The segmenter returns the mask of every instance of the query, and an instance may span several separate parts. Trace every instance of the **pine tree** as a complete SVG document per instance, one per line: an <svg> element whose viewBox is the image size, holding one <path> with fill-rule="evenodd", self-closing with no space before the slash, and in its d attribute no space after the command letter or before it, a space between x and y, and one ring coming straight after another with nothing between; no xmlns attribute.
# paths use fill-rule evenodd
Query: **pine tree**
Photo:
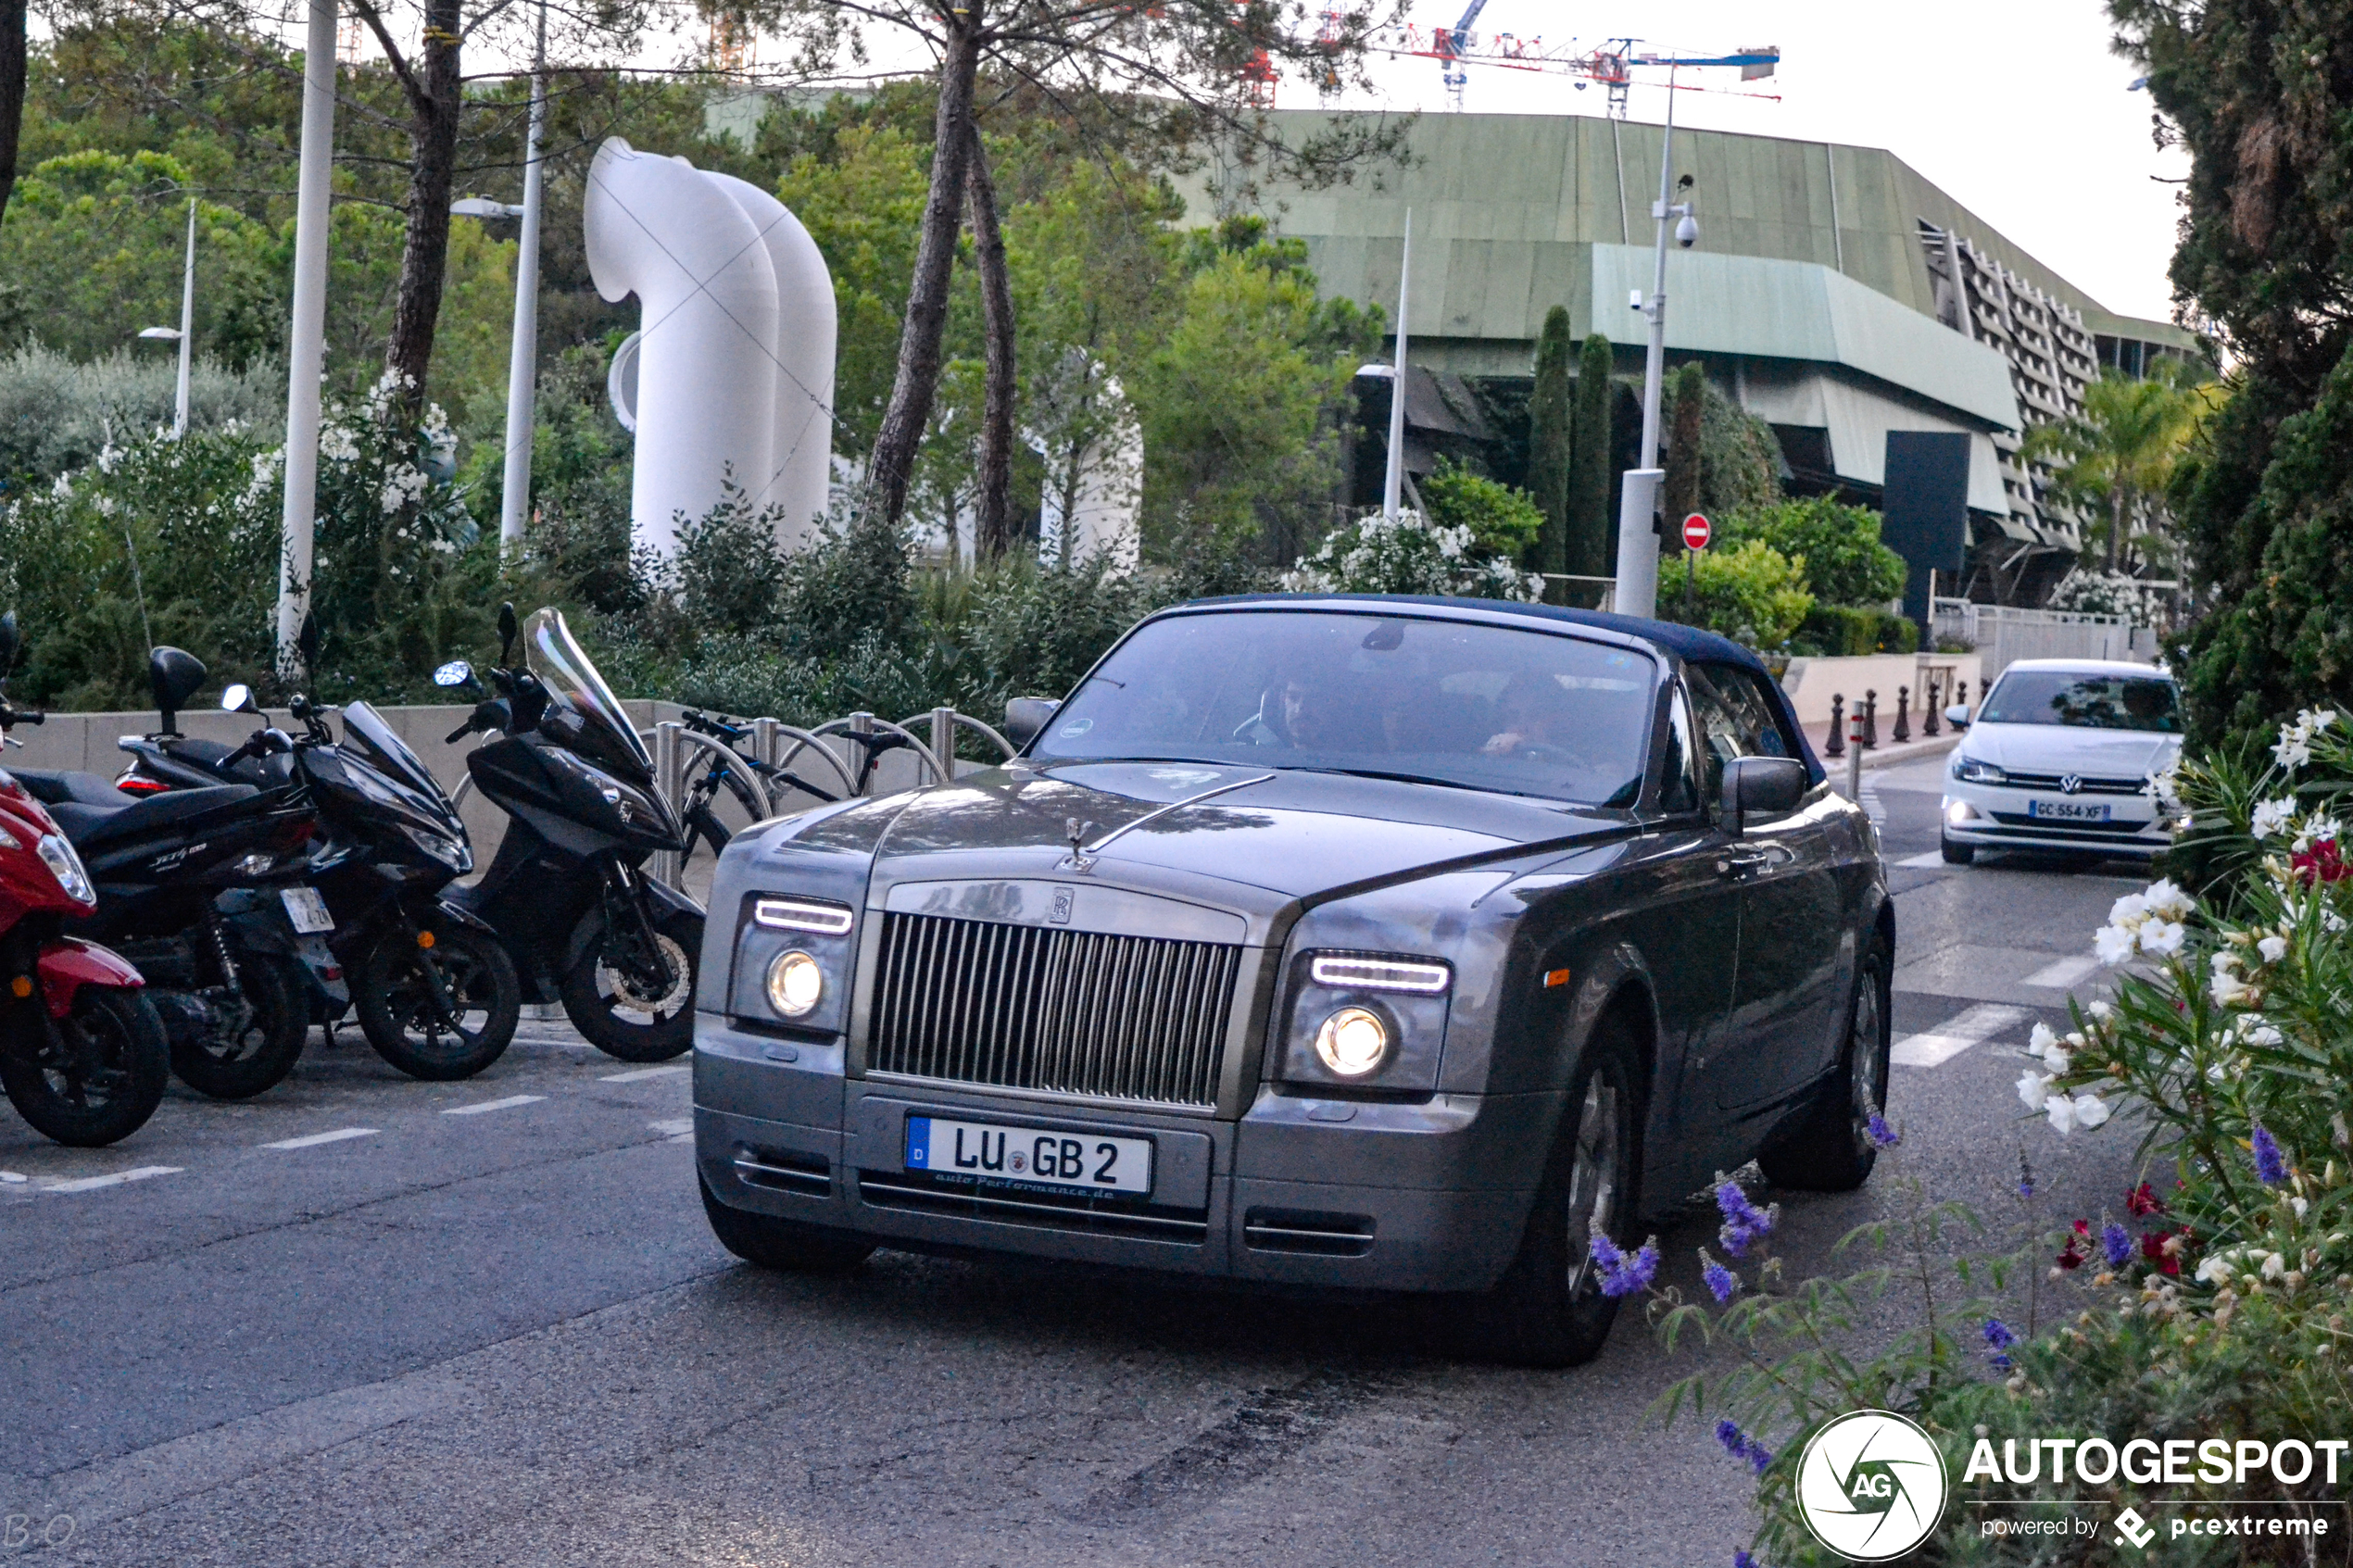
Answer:
<svg viewBox="0 0 2353 1568"><path fill-rule="evenodd" d="M1601 576L1611 571L1613 454L1614 358L1610 341L1597 332L1586 338L1581 349L1576 390L1570 459L1566 489L1566 571L1578 575Z"/></svg>
<svg viewBox="0 0 2353 1568"><path fill-rule="evenodd" d="M1569 505L1574 425L1570 368L1574 350L1569 314L1564 307L1554 306L1545 319L1536 355L1534 384L1529 406L1529 421L1528 486L1545 520L1535 553L1535 570L1554 573L1569 571Z"/></svg>

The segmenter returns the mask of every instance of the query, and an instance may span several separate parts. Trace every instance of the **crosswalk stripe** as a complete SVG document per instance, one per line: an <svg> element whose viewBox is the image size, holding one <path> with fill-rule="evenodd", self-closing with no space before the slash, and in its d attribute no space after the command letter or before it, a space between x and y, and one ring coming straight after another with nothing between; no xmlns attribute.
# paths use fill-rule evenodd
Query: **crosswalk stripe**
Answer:
<svg viewBox="0 0 2353 1568"><path fill-rule="evenodd" d="M517 1095L489 1101L443 1110L442 1115L471 1115L516 1107L543 1100L547 1097L535 1095Z"/></svg>
<svg viewBox="0 0 2353 1568"><path fill-rule="evenodd" d="M160 1166L146 1166L104 1175L46 1184L42 1190L54 1194L73 1194L95 1190L173 1173L181 1173L183 1168Z"/></svg>
<svg viewBox="0 0 2353 1568"><path fill-rule="evenodd" d="M601 1076L599 1082L612 1084L629 1083L692 1072L688 1064L670 1064L646 1068Z"/></svg>
<svg viewBox="0 0 2353 1568"><path fill-rule="evenodd" d="M2079 955L2057 960L2026 977L2021 983L2027 986L2055 989L2068 989L2091 976L2101 967L2098 960L2094 956Z"/></svg>
<svg viewBox="0 0 2353 1568"><path fill-rule="evenodd" d="M1926 869L1941 867L1947 863L1944 860L1943 854L1940 850L1915 855L1891 863L1894 866L1910 869Z"/></svg>
<svg viewBox="0 0 2353 1568"><path fill-rule="evenodd" d="M377 1135L378 1130L359 1127L347 1127L263 1144L261 1148L273 1150L296 1150L335 1142Z"/></svg>
<svg viewBox="0 0 2353 1568"><path fill-rule="evenodd" d="M1896 1064L1921 1067L1936 1067L1995 1035L2026 1022L2030 1015L2024 1009L1981 1003L1950 1019L1936 1030L1909 1035L1894 1043L1890 1060Z"/></svg>

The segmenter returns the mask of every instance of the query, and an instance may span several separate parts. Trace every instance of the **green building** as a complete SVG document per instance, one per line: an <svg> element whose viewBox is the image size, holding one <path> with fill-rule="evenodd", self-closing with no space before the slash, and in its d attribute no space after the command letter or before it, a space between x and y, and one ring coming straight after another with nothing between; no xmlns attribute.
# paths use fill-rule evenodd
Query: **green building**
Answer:
<svg viewBox="0 0 2353 1568"><path fill-rule="evenodd" d="M1702 360L1712 382L1776 431L1790 488L1877 501L1889 431L1963 432L1970 435L1969 593L1983 600L2036 603L2077 558L2078 521L2046 495L2044 475L2019 450L2027 429L2077 411L2083 385L2108 366L2138 375L2153 355L2200 356L2198 340L2177 326L2112 313L1885 150L1709 131L1677 131L1676 175L1689 174L1702 236L1692 251L1670 250L1667 282L1668 364ZM1408 420L1445 436L1478 435L1478 417L1456 391L1475 382L1529 378L1540 324L1554 305L1567 306L1578 335L1602 332L1616 344L1620 374L1640 376L1649 323L1629 301L1652 286L1660 127L1579 116L1439 114L1414 122L1410 164L1321 191L1265 184L1258 199L1284 234L1303 240L1326 290L1395 310L1405 210L1414 214L1409 358ZM1278 129L1295 138L1329 117L1317 111L1276 111ZM1414 441L1406 466L1427 468L1432 443Z"/></svg>

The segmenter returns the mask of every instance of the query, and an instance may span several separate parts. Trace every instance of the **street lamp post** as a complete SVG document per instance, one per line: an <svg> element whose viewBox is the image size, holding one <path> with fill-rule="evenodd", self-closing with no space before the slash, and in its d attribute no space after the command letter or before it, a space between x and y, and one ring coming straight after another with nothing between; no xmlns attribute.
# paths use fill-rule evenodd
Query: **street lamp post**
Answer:
<svg viewBox="0 0 2353 1568"><path fill-rule="evenodd" d="M1407 311L1410 274L1411 207L1405 210L1401 255L1401 275L1386 462L1383 493L1383 517L1393 523L1399 514L1403 482L1408 339Z"/></svg>
<svg viewBox="0 0 2353 1568"><path fill-rule="evenodd" d="M307 616L312 565L323 361L323 336L336 71L336 0L309 0L297 184L294 278L288 358L287 437L284 458L281 577L276 628L276 650L280 673L291 680L298 668L300 633Z"/></svg>
<svg viewBox="0 0 2353 1568"><path fill-rule="evenodd" d="M173 439L182 439L189 428L192 374L193 311L196 215L195 199L192 196L189 201L181 320L179 328L153 327L142 330L138 335L141 339L172 341L178 343L178 356Z"/></svg>
<svg viewBox="0 0 2353 1568"><path fill-rule="evenodd" d="M1623 475L1614 608L1620 613L1647 618L1655 613L1659 550L1655 517L1663 471L1658 466L1666 328L1666 276L1670 220L1675 221L1675 239L1686 249L1697 242L1698 231L1690 202L1673 203L1672 138L1674 108L1674 82L1671 69L1662 147L1660 191L1652 213L1656 221L1654 290L1642 307L1649 322L1640 466Z"/></svg>

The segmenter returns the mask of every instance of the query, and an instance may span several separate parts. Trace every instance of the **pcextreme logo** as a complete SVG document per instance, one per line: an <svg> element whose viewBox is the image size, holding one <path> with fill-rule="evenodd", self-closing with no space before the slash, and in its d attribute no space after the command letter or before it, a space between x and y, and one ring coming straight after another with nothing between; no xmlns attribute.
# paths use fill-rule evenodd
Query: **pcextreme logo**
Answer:
<svg viewBox="0 0 2353 1568"><path fill-rule="evenodd" d="M1911 1421L1892 1412L1869 1409L1836 1418L1815 1434L1801 1455L1795 1481L1796 1502L1802 1518L1822 1545L1851 1561L1879 1562L1899 1557L1926 1538L1942 1519L1949 1487L1942 1455L1928 1435Z"/></svg>

